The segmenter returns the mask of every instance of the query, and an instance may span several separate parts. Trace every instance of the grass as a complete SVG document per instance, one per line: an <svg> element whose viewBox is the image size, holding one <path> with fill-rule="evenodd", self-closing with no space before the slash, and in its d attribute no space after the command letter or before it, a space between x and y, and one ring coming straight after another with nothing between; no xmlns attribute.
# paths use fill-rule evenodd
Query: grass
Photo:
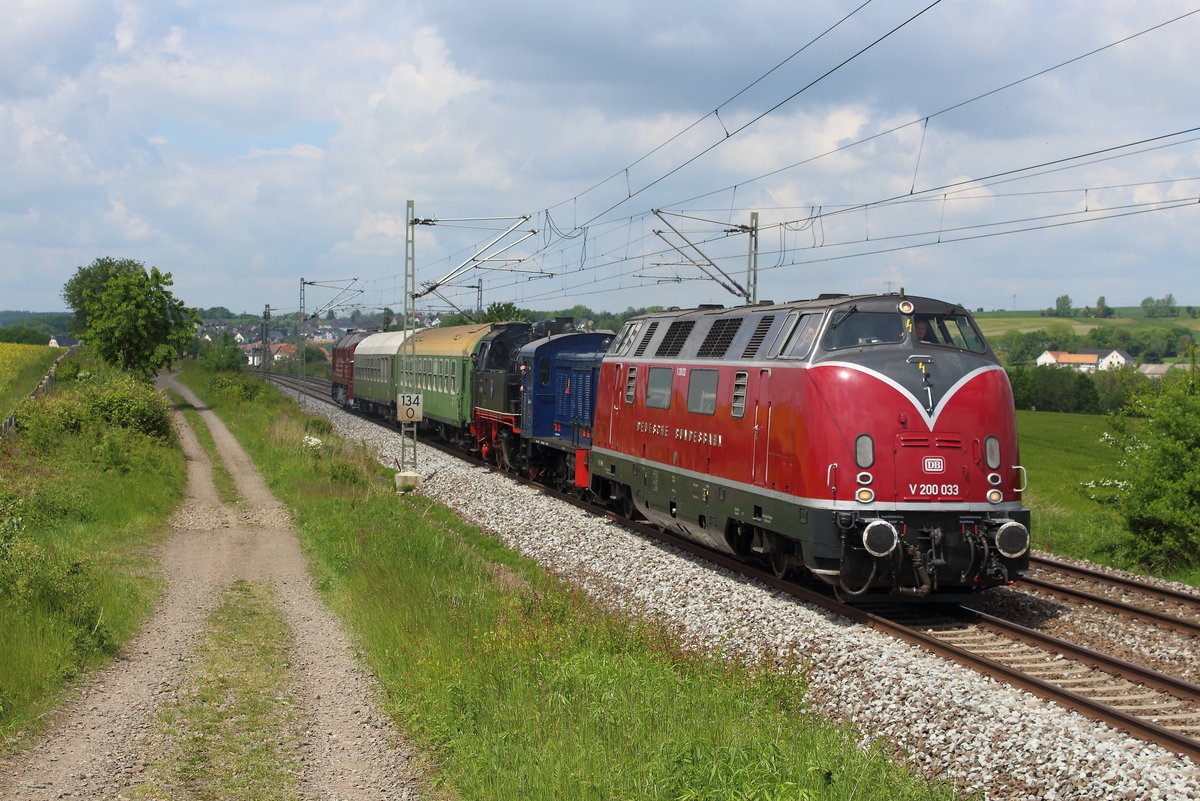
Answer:
<svg viewBox="0 0 1200 801"><path fill-rule="evenodd" d="M0 420L6 419L12 412L16 402L27 396L34 390L53 362L62 353L62 349L45 346L18 344L0 342Z"/></svg>
<svg viewBox="0 0 1200 801"><path fill-rule="evenodd" d="M904 773L879 748L860 749L853 734L832 726L806 711L804 677L798 666L727 662L683 650L672 633L654 622L612 615L422 495L395 495L389 475L360 448L340 442L322 421L307 421L294 403L270 391L246 403L247 392L227 384L215 394L203 373L188 372L184 378L222 418L254 458L274 492L291 507L320 588L346 621L386 692L386 708L433 761L434 797L479 799L764 799L939 799L956 797L954 790Z"/></svg>
<svg viewBox="0 0 1200 801"><path fill-rule="evenodd" d="M1025 333L1044 329L1051 324L1066 324L1073 334L1083 334L1097 327L1148 328L1168 328L1177 327L1200 330L1200 318L1192 318L1184 314L1174 317L1147 318L1139 308L1136 316L1131 309L1117 309L1118 316L1110 318L1068 317L1044 317L1035 312L995 312L975 313L976 323L985 337L992 339L1014 331Z"/></svg>
<svg viewBox="0 0 1200 801"><path fill-rule="evenodd" d="M34 438L24 434L0 439L0 751L15 748L36 732L43 715L55 705L63 688L81 672L109 660L149 614L157 597L158 579L149 548L165 533L165 521L183 494L185 470L177 443L114 429L93 419L81 422L82 429ZM77 391L72 381L60 381L48 400ZM103 370L96 366L92 379L102 381ZM114 461L113 448L120 449L120 458Z"/></svg>
<svg viewBox="0 0 1200 801"><path fill-rule="evenodd" d="M236 581L227 592L223 603L210 615L204 639L197 651L195 663L181 689L179 700L160 710L151 741L164 744L145 772L146 779L132 791L131 799L182 797L199 801L288 801L299 798L297 736L291 698L288 692L288 629L274 601L273 589L268 583Z"/></svg>

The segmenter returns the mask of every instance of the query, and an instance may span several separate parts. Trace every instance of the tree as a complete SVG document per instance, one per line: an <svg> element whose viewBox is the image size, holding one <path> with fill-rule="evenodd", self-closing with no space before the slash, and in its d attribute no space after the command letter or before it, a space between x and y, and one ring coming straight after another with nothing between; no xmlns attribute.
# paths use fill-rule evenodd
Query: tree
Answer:
<svg viewBox="0 0 1200 801"><path fill-rule="evenodd" d="M1172 294L1169 293L1161 299L1156 299L1149 297L1144 298L1140 305L1143 309L1147 317L1165 317L1178 315L1178 309L1175 304L1175 300Z"/></svg>
<svg viewBox="0 0 1200 801"><path fill-rule="evenodd" d="M48 336L40 330L22 325L0 327L0 342L19 344L47 345Z"/></svg>
<svg viewBox="0 0 1200 801"><path fill-rule="evenodd" d="M1064 295L1057 298L1054 312L1054 316L1063 317L1070 317L1074 316L1074 312L1071 299L1069 295Z"/></svg>
<svg viewBox="0 0 1200 801"><path fill-rule="evenodd" d="M511 302L498 302L490 304L481 314L468 315L461 313L456 313L445 316L439 325L446 326L463 325L472 323L495 322L530 322L534 321L534 316L530 311L518 308Z"/></svg>
<svg viewBox="0 0 1200 801"><path fill-rule="evenodd" d="M1112 308L1107 305L1106 300L1104 296L1100 296L1096 302L1095 316L1101 318L1111 318L1114 313Z"/></svg>
<svg viewBox="0 0 1200 801"><path fill-rule="evenodd" d="M233 337L226 330L216 342L208 343L201 347L201 355L209 368L215 371L231 371L241 369L243 362L243 354Z"/></svg>
<svg viewBox="0 0 1200 801"><path fill-rule="evenodd" d="M71 332L81 339L88 326L88 294L97 295L102 293L106 284L114 277L140 272L144 273L145 267L141 262L131 259L118 259L110 257L100 257L86 267L78 267L75 275L65 283L60 295L74 315Z"/></svg>
<svg viewBox="0 0 1200 801"><path fill-rule="evenodd" d="M133 372L148 376L157 370L172 363L191 340L194 328L201 321L195 309L187 308L166 288L173 285L170 273L163 273L152 267L148 273L143 269L112 274L106 282L94 289L84 290L83 305L87 327L82 337L105 361Z"/></svg>
<svg viewBox="0 0 1200 801"><path fill-rule="evenodd" d="M1200 376L1194 366L1181 380L1161 382L1159 386L1145 385L1138 390L1123 411L1111 418L1111 435L1106 439L1121 451L1117 474L1110 483L1119 488L1114 499L1131 535L1123 544L1124 550L1138 562L1149 567L1172 569L1196 565L1200 551Z"/></svg>

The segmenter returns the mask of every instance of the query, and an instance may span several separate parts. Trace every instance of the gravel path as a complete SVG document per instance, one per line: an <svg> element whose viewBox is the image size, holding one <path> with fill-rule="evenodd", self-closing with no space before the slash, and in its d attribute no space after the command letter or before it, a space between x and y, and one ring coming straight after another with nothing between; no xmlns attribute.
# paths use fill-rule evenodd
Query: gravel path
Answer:
<svg viewBox="0 0 1200 801"><path fill-rule="evenodd" d="M291 691L303 728L301 790L305 798L337 801L417 799L421 780L403 740L372 703L379 693L375 680L357 664L339 621L318 599L306 570L306 562L285 511L273 497L245 453L221 423L190 391L170 378L160 380L198 409L213 434L219 453L243 497L237 509L222 505L213 483L209 459L180 415L175 416L187 463L187 499L172 521L173 532L161 546L160 562L165 588L158 608L114 664L87 679L38 745L0 765L0 799L7 801L45 801L62 798L122 798L155 756L150 736L158 708L176 698L207 616L228 586L237 579L271 582L291 635Z"/></svg>
<svg viewBox="0 0 1200 801"><path fill-rule="evenodd" d="M823 715L855 725L865 738L883 741L904 755L915 772L949 780L995 800L1115 799L1177 801L1200 798L1200 772L1195 763L868 629L700 563L672 549L646 541L619 526L567 506L540 493L421 446L418 471L427 477L423 492L493 532L510 546L612 606L662 618L675 625L689 644L714 652L797 658L809 667L811 701ZM310 403L307 407L329 417L344 436L372 444L383 464L396 465L400 447L396 434L325 405ZM1124 632L1124 636L1154 639L1154 629L1143 627ZM1197 643L1191 642L1190 658L1200 662Z"/></svg>

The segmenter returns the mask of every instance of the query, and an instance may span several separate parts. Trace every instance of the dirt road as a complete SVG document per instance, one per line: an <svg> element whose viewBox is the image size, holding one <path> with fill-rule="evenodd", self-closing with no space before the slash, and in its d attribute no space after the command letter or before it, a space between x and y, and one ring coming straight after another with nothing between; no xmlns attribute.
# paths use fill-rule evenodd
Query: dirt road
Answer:
<svg viewBox="0 0 1200 801"><path fill-rule="evenodd" d="M187 464L187 498L172 522L173 531L161 547L160 563L165 586L157 611L112 665L88 679L62 710L46 736L33 748L0 764L0 800L37 801L65 798L124 798L135 792L146 768L163 754L162 732L155 727L158 711L182 693L195 647L203 635L208 614L234 580L268 582L290 631L290 692L300 729L292 734L300 745L298 785L302 797L324 801L368 799L418 799L420 778L403 740L373 703L378 687L355 661L341 624L315 595L298 542L286 512L274 498L243 450L215 415L174 378L159 379L197 408L212 432L220 456L243 498L235 508L222 503L213 482L211 462L180 414L176 416ZM178 798L191 796L181 787Z"/></svg>

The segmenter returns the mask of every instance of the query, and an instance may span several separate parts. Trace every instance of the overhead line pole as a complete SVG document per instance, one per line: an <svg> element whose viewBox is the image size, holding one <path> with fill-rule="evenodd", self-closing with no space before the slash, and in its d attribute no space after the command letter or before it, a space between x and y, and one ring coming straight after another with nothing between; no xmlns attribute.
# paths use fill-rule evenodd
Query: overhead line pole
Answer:
<svg viewBox="0 0 1200 801"><path fill-rule="evenodd" d="M415 225L431 223L415 219L414 201L408 200L406 207L406 233L404 275L404 340L401 346L400 375L406 387L415 388L415 355L416 309L415 242ZM397 423L401 430L401 442L400 473L417 473L416 423L397 419ZM397 403L398 411L401 404Z"/></svg>

